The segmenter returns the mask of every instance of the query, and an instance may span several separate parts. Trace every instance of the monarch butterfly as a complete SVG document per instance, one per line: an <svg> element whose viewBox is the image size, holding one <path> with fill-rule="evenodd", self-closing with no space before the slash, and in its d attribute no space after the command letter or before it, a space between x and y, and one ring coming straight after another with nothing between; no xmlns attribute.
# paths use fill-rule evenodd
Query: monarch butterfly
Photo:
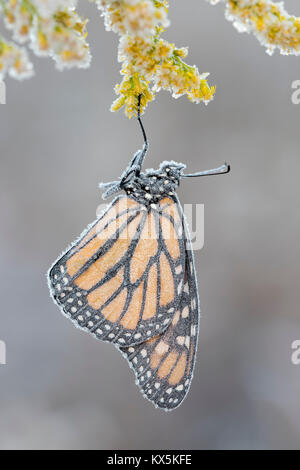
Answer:
<svg viewBox="0 0 300 470"><path fill-rule="evenodd" d="M183 174L185 165L174 162L163 162L158 170L147 170L142 173L142 166L148 147L146 134L138 111L138 119L144 138L144 148L135 154L120 180L100 185L105 191L103 195L104 199L120 191L126 192L114 198L97 220L87 228L53 265L48 272L48 279L51 296L62 311L76 326L90 333L97 338L114 344L128 361L136 376L136 382L144 396L156 406L167 411L177 408L187 395L192 378L196 354L200 313L195 269L188 228L176 192L181 178L223 174L231 171L227 163L216 169L192 174Z"/></svg>

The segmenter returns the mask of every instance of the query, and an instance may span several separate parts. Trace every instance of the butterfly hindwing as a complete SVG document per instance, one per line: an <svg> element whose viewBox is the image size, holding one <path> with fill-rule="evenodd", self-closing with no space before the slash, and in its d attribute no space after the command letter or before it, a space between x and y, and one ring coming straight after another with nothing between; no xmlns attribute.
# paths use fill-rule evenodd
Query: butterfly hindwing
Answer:
<svg viewBox="0 0 300 470"><path fill-rule="evenodd" d="M178 407L187 395L193 374L197 345L200 312L194 263L193 254L190 248L190 242L187 226L185 232L186 241L185 250L185 262L184 287L179 304L171 323L165 332L149 340L142 344L134 345L128 348L119 348L135 372L136 382L144 396L151 401L154 405L167 411Z"/></svg>
<svg viewBox="0 0 300 470"><path fill-rule="evenodd" d="M161 200L159 204L147 207L131 197L118 196L108 207L99 219L91 225L51 268L48 275L51 293L55 301L65 314L80 328L91 333L101 340L112 342L121 346L131 346L163 333L168 327L177 310L183 287L185 256L182 222L182 218L173 199L167 197Z"/></svg>

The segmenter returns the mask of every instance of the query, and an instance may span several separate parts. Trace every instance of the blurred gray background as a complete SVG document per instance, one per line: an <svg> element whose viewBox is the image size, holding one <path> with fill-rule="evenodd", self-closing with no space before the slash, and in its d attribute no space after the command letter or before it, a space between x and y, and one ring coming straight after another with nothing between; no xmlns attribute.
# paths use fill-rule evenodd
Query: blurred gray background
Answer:
<svg viewBox="0 0 300 470"><path fill-rule="evenodd" d="M0 366L0 449L259 449L300 448L300 367L291 364L291 342L300 338L300 249L299 174L300 106L291 104L291 82L300 78L300 57L268 56L252 35L238 33L224 18L223 4L213 7L203 0L171 1L170 16L172 24L164 36L180 46L189 45L190 51L188 61L211 73L210 81L217 84L216 98L209 106L191 104L185 97L174 101L167 92L162 92L146 112L144 122L151 141L147 164L155 167L165 158L187 162L190 171L213 167L228 161L233 169L229 176L183 181L179 193L182 203L205 203L205 248L195 254L202 310L198 359L190 395L181 407L169 414L155 409L139 392L126 362L112 346L97 341L72 326L50 299L45 274L52 261L95 217L96 207L101 202L98 181L110 181L120 175L134 151L141 146L142 139L136 122L108 110L114 97L113 84L120 81L116 34L106 32L95 7L82 0L81 12L90 16L89 37L94 58L89 71L57 72L51 60L35 59L36 77L23 83L7 80L7 104L1 106L0 146L1 150L0 191L1 218L0 245L1 304L0 337L7 345L7 366ZM299 2L290 0L285 2L290 11L300 15Z"/></svg>

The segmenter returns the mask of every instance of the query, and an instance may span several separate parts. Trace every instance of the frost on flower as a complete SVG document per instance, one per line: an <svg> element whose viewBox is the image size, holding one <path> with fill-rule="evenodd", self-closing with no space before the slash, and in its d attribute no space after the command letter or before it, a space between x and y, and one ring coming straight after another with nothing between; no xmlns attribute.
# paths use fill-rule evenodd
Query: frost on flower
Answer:
<svg viewBox="0 0 300 470"><path fill-rule="evenodd" d="M268 0L263 0L259 1L255 0L209 0L213 5L221 1L225 1L226 5L226 16L240 32L254 33L261 43L266 47L269 54L272 54L277 47L283 55L289 54L300 55L300 18L289 15L285 10L283 2L276 2Z"/></svg>
<svg viewBox="0 0 300 470"><path fill-rule="evenodd" d="M42 18L34 20L31 33L32 48L37 55L49 55L53 57L57 64L58 68L77 66L83 68L87 67L90 62L90 55L89 48L85 40L85 22L82 21L75 11L59 10L54 13L50 18Z"/></svg>
<svg viewBox="0 0 300 470"><path fill-rule="evenodd" d="M168 1L144 0L126 0L122 1L106 0L95 0L104 17L106 29L114 31L120 35L119 52L118 57L122 65L123 80L116 88L116 92L119 96L112 106L112 111L116 111L124 106L126 115L130 117L137 114L138 95L141 95L141 110L143 111L149 102L153 100L156 93L162 89L170 91L175 99L185 94L192 101L198 103L202 101L208 103L213 97L216 87L209 87L206 78L208 74L200 74L196 66L189 66L183 60L187 55L187 48L178 49L172 44L161 38L161 34L169 24L167 15L168 11Z"/></svg>
<svg viewBox="0 0 300 470"><path fill-rule="evenodd" d="M3 79L8 72L10 76L17 79L22 79L31 77L33 74L33 68L31 62L29 61L27 51L10 42L5 41L0 37L0 79Z"/></svg>
<svg viewBox="0 0 300 470"><path fill-rule="evenodd" d="M89 47L86 41L86 30L85 32L86 21L81 19L75 10L76 0L0 0L0 12L3 17L5 26L11 31L14 42L7 42L1 37L2 47L0 50L0 60L4 61L8 64L7 51L11 51L11 54L19 52L22 73L18 74L18 78L26 78L32 74L32 66L29 65L28 54L25 49L21 49L15 43L19 43L27 45L38 55L42 55L52 57L56 62L58 68L70 67L74 66L81 67L87 67L90 62L90 56ZM16 75L10 65L7 65L2 67L2 76L9 72L12 77ZM28 63L27 74L25 63Z"/></svg>
<svg viewBox="0 0 300 470"><path fill-rule="evenodd" d="M126 115L130 117L137 114L138 98L141 94L141 109L142 113L160 90L167 90L176 98L183 96L196 103L202 102L206 104L214 97L215 87L208 84L207 73L200 73L195 65L188 65L185 61L188 52L186 48L179 48L162 37L163 32L169 25L167 0L89 0L95 2L103 17L106 29L119 35L118 59L121 64L122 81L114 88L118 96L111 108L114 112L124 107ZM20 79L32 77L33 69L29 56L31 51L39 56L52 57L60 70L72 67L84 68L89 66L91 58L89 47L86 38L86 20L81 18L77 10L77 0L0 0L0 17L13 38L7 39L0 35L0 80L7 75ZM277 48L284 54L300 54L300 19L287 13L282 3L269 0L208 0L212 4L226 2L226 16L240 32L253 32L270 54ZM182 0L182 8L186 7Z"/></svg>

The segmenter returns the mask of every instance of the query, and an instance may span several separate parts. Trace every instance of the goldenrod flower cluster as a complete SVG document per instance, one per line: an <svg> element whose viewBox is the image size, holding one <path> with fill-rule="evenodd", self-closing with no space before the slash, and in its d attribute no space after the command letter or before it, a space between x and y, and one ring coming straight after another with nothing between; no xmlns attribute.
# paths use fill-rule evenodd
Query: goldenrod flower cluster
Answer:
<svg viewBox="0 0 300 470"><path fill-rule="evenodd" d="M95 0L104 17L106 29L114 31L120 35L118 59L122 64L123 81L116 88L116 92L119 96L112 106L112 111L116 111L124 106L126 115L130 117L137 114L138 95L141 95L141 111L143 111L149 102L153 100L157 92L162 89L170 91L175 99L185 94L192 101L198 103L202 101L207 103L212 99L215 92L215 87L210 87L206 79L208 74L200 74L196 66L187 65L183 60L187 55L187 48L177 49L174 44L168 42L160 36L169 23L167 15L168 11L168 5L166 1L147 0L126 0L122 1L108 0Z"/></svg>
<svg viewBox="0 0 300 470"><path fill-rule="evenodd" d="M167 0L90 0L96 3L104 19L106 29L117 33L119 38L118 60L122 63L121 72L123 79L116 87L117 98L111 108L114 112L123 107L128 118L136 114L140 95L142 112L160 90L168 90L176 98L186 95L190 101L208 103L214 97L215 87L208 84L207 73L200 73L195 65L190 67L185 61L188 52L186 48L179 48L162 37L163 32L169 25ZM91 58L89 46L86 40L86 20L81 18L77 12L77 0L0 0L0 14L4 21L4 25L11 31L12 39L8 40L0 35L0 80L7 75L21 79L29 77L33 74L33 67L30 61L27 46L37 55L52 57L59 69L73 66L84 68L89 66ZM207 0L212 4L226 2L226 16L238 30L254 33L270 54L277 48L284 54L300 54L300 18L287 14L282 3L269 0Z"/></svg>
<svg viewBox="0 0 300 470"><path fill-rule="evenodd" d="M25 49L19 47L16 43L29 44L31 49L38 55L48 56L53 58L60 69L73 66L86 67L90 64L90 55L89 48L86 42L85 21L80 18L75 9L76 1L72 0L0 0L0 11L3 17L5 26L12 32L13 42L0 37L0 77L3 78L7 72L16 78L26 78L32 75L33 69Z"/></svg>
<svg viewBox="0 0 300 470"><path fill-rule="evenodd" d="M300 18L288 14L285 9L283 2L275 2L268 0L209 0L213 5L221 1L225 1L226 5L226 16L240 32L254 33L261 43L267 48L267 53L272 54L277 47L283 55L289 54L300 55Z"/></svg>

